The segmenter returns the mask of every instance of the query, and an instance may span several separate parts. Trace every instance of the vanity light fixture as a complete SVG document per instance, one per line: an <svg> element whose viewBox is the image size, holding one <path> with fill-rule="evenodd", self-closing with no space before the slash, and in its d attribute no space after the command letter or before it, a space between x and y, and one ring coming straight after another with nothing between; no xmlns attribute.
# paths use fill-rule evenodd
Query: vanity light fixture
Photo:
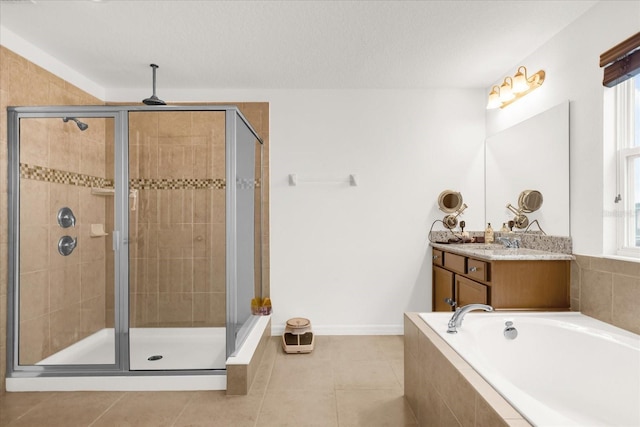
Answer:
<svg viewBox="0 0 640 427"><path fill-rule="evenodd" d="M488 98L487 109L503 108L521 98L527 94L541 86L545 79L545 73L542 69L528 77L526 67L520 66L517 70L516 74L512 77L509 76L505 77L503 83L499 86L495 85L492 87Z"/></svg>

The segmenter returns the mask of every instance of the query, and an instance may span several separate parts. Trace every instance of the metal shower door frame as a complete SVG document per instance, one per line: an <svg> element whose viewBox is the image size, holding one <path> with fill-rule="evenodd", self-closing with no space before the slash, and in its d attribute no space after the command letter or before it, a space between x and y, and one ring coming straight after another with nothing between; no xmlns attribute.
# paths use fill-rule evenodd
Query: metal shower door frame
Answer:
<svg viewBox="0 0 640 427"><path fill-rule="evenodd" d="M127 105L122 106L60 106L8 107L7 112L9 157L8 162L8 221L9 225L7 339L7 377L105 376L198 375L225 374L225 369L161 371L131 371L129 364L129 216L129 172L127 167L129 160L128 117L130 112L187 111L225 111L226 179L226 258L227 273L226 282L227 304L226 320L228 325L235 324L237 299L236 295L237 277L234 270L237 266L235 249L236 211L235 164L236 124L241 120L262 145L262 140L236 106L220 105L166 106ZM104 365L19 365L18 352L20 287L19 280L20 228L19 214L20 198L20 173L19 168L20 120L31 118L62 118L66 116L74 116L86 118L112 118L114 122L114 157L115 211L113 241L114 256L115 332L115 363ZM227 327L226 356L230 356L234 351L237 343L233 328Z"/></svg>
<svg viewBox="0 0 640 427"><path fill-rule="evenodd" d="M116 301L114 309L115 334L114 343L114 364L68 365L19 365L20 299L20 180L20 119L79 117L113 119L114 123L114 181L116 194L127 185L122 173L126 173L123 163L116 160L121 156L122 146L126 144L126 115L116 109L94 106L44 106L42 107L11 107L7 108L8 138L8 218L9 222L8 279L7 350L7 377L85 376L100 375L121 375L125 367L121 355L128 351L128 339L122 339L124 325L121 320L128 309L128 299L122 290L122 284L128 279L126 270L121 267L128 256L128 248L124 245L120 245L115 236L128 234L128 225L121 215L123 201L115 197L114 234L114 250L117 244L121 249L115 251L114 260L114 297ZM129 206L124 206L125 211Z"/></svg>

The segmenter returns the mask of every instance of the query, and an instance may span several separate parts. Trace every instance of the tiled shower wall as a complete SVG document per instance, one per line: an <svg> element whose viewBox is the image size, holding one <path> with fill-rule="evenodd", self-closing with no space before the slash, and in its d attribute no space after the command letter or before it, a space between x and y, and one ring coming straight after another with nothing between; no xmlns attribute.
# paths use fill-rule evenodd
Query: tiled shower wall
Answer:
<svg viewBox="0 0 640 427"><path fill-rule="evenodd" d="M6 359L7 271L8 231L7 214L7 120L6 107L11 106L66 105L103 105L104 102L88 94L0 45L0 213L0 288L0 383L0 394L5 392L4 382L6 371ZM262 236L263 296L269 295L269 192L269 106L267 102L249 103L237 103L229 102L224 104L237 105L264 141L262 194L263 216L262 221L263 227ZM113 319L112 296L106 293L105 309L98 308L97 313L104 313L106 319ZM105 263L112 262L112 253L105 238ZM109 290L108 284L113 282L112 269L106 268L105 287ZM111 198L104 198L105 212L113 212ZM110 230L113 226L108 216L105 220L105 227ZM106 141L114 139L106 132ZM112 170L112 166L107 163L105 168ZM73 127L74 123L67 123L66 126ZM103 239L93 239L97 243ZM65 147L56 147L57 150ZM35 309L29 306L28 310Z"/></svg>
<svg viewBox="0 0 640 427"><path fill-rule="evenodd" d="M131 113L130 118L130 187L137 191L137 200L130 197L130 295L132 327L162 326L167 327L210 326L224 326L226 321L225 246L225 112L193 112Z"/></svg>

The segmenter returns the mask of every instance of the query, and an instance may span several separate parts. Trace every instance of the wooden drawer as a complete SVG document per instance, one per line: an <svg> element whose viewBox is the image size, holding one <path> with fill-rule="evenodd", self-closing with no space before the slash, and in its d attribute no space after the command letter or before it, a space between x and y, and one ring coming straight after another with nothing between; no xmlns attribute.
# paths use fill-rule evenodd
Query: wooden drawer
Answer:
<svg viewBox="0 0 640 427"><path fill-rule="evenodd" d="M482 261L469 258L467 261L467 275L475 280L485 282L489 281L489 263Z"/></svg>
<svg viewBox="0 0 640 427"><path fill-rule="evenodd" d="M444 255L442 251L437 249L433 249L432 252L432 261L433 265L442 266L444 265Z"/></svg>
<svg viewBox="0 0 640 427"><path fill-rule="evenodd" d="M466 274L466 257L451 253L447 252L444 260L444 264L445 268L447 268L451 270L462 274Z"/></svg>
<svg viewBox="0 0 640 427"><path fill-rule="evenodd" d="M475 303L488 304L489 298L487 286L461 276L455 275L456 301L459 307Z"/></svg>

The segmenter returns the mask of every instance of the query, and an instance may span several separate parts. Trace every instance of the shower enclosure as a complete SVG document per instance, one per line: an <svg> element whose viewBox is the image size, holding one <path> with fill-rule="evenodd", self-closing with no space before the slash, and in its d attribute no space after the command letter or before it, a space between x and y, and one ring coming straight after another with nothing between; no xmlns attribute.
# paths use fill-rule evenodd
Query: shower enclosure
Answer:
<svg viewBox="0 0 640 427"><path fill-rule="evenodd" d="M8 109L9 169L9 233L8 362L7 377L211 374L225 373L225 360L239 348L256 318L251 315L250 299L262 296L261 228L262 141L242 114L234 106L79 106L75 107L16 107Z"/></svg>

